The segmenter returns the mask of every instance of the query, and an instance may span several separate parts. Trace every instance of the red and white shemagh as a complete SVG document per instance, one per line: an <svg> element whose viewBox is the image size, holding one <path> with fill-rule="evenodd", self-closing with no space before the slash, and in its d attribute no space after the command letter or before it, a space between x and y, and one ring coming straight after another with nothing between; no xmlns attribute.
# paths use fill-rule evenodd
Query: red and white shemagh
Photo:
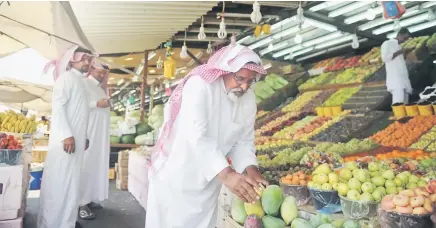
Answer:
<svg viewBox="0 0 436 228"><path fill-rule="evenodd" d="M169 119L165 121L161 134L157 141L155 146L152 151L151 159L149 159L148 164L149 170L152 174L156 173L166 160L168 156L168 152L165 145L171 133L173 126L181 107L183 87L187 80L191 77L199 76L207 83L209 84L214 82L221 77L230 73L234 73L243 68L253 71L261 75L266 74L266 70L263 67L260 57L252 50L244 46L236 44L231 44L231 45L224 47L211 56L207 63L197 67L190 72L180 83L173 92L167 105L170 105L170 112Z"/></svg>
<svg viewBox="0 0 436 228"><path fill-rule="evenodd" d="M107 88L109 73L109 69L105 69L104 65L96 60L95 56L91 61L91 65L87 74L87 77L91 76L91 72L92 68L101 70L105 70L105 74L103 79L100 83L100 85L103 89L107 96L109 94L108 92L108 88Z"/></svg>
<svg viewBox="0 0 436 228"><path fill-rule="evenodd" d="M53 76L55 81L58 79L61 74L68 70L69 70L69 63L72 62L72 63L81 61L83 57L84 56L88 56L90 57L91 55L81 52L75 52L79 46L75 45L66 50L63 54L59 59L48 62L45 66L42 73L46 74L51 67L53 66L55 67Z"/></svg>

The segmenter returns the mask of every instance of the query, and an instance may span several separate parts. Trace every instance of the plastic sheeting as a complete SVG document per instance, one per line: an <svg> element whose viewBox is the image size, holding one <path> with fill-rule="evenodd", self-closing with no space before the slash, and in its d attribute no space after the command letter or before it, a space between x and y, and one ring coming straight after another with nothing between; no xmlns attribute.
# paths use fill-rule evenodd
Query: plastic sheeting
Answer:
<svg viewBox="0 0 436 228"><path fill-rule="evenodd" d="M42 113L49 113L51 110L51 104L52 88L48 86L39 85L17 80L7 79L0 79L0 103L11 108L17 109L19 110L23 108L25 109L32 110Z"/></svg>
<svg viewBox="0 0 436 228"><path fill-rule="evenodd" d="M67 1L65 4L58 1L12 1L4 2L0 7L0 57L8 55L27 47L33 48L47 58L52 59L57 59L66 49L72 45L71 43L54 37L47 34L47 33L55 35L87 48L92 49L83 34L75 18L71 18L72 13L70 8L63 6L69 6Z"/></svg>

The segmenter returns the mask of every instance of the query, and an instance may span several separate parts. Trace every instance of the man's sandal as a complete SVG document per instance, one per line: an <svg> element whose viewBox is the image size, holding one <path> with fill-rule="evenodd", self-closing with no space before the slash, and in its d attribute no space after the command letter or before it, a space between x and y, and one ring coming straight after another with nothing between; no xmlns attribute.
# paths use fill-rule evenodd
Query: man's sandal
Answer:
<svg viewBox="0 0 436 228"><path fill-rule="evenodd" d="M92 209L102 209L103 207L101 204L92 202L86 205L88 206L88 207Z"/></svg>
<svg viewBox="0 0 436 228"><path fill-rule="evenodd" d="M91 220L95 219L95 215L88 206L81 206L79 209L79 217L84 220Z"/></svg>

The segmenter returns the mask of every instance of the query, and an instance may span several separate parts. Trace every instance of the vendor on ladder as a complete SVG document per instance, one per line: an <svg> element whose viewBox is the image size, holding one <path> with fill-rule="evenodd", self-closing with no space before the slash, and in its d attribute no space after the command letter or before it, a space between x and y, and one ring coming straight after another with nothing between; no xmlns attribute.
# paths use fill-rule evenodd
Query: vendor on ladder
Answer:
<svg viewBox="0 0 436 228"><path fill-rule="evenodd" d="M401 28L397 35L395 39L391 39L384 42L381 47L381 58L385 64L386 70L386 83L387 89L392 95L392 104L400 103L407 104L409 99L409 95L412 93L412 89L409 77L408 70L406 65L405 56L413 50L409 48L402 48L401 44L410 38L410 33L407 28Z"/></svg>
<svg viewBox="0 0 436 228"><path fill-rule="evenodd" d="M215 228L216 222L218 197L223 184L237 196L246 202L253 203L260 198L255 189L268 184L257 168L254 141L254 126L256 111L255 95L250 86L262 75L266 74L258 55L247 47L236 44L232 44L223 48L211 57L207 63L196 68L188 74L175 90L165 108L165 118L162 132L151 157L149 172L149 191L146 218L146 228ZM227 155L231 158L233 168L228 164Z"/></svg>

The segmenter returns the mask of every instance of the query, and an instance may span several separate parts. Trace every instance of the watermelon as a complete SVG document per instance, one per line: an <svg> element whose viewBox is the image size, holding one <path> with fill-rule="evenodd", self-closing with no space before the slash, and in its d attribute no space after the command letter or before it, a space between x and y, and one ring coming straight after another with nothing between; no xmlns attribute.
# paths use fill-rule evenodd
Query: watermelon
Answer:
<svg viewBox="0 0 436 228"><path fill-rule="evenodd" d="M267 215L278 216L279 214L280 207L284 199L284 197L283 190L277 185L270 185L263 191L261 199L262 207Z"/></svg>
<svg viewBox="0 0 436 228"><path fill-rule="evenodd" d="M153 129L146 123L140 123L136 125L136 132L138 135L142 135L147 133L151 131Z"/></svg>
<svg viewBox="0 0 436 228"><path fill-rule="evenodd" d="M127 135L123 135L121 138L121 143L124 144L134 144L135 142L135 135L131 134Z"/></svg>
<svg viewBox="0 0 436 228"><path fill-rule="evenodd" d="M110 136L110 143L112 144L116 144L120 143L120 138L117 136Z"/></svg>

